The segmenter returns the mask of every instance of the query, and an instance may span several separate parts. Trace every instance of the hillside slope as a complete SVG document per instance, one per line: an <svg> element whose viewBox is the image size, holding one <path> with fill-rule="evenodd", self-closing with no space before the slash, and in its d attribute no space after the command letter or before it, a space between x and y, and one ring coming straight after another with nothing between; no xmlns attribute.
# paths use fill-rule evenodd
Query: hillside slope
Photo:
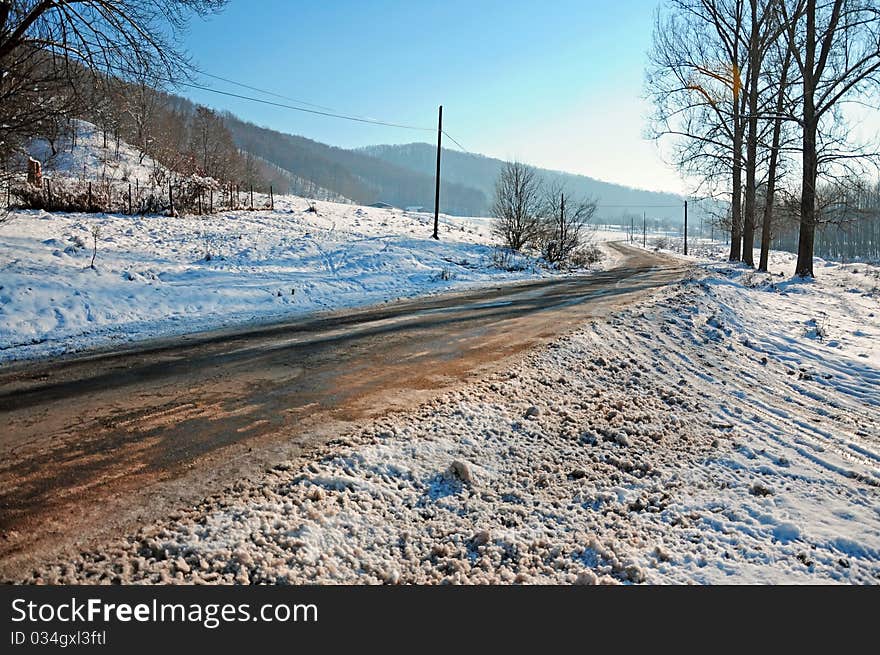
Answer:
<svg viewBox="0 0 880 655"><path fill-rule="evenodd" d="M433 207L435 187L434 172L424 173L401 167L366 153L337 148L302 137L282 133L245 122L228 113L224 118L239 147L297 176L360 204L382 202L399 207L418 206ZM488 199L482 191L450 181L443 184L441 191L443 199L442 209L444 213L461 216L486 214Z"/></svg>
<svg viewBox="0 0 880 655"><path fill-rule="evenodd" d="M651 208L652 215L657 218L679 221L682 215L681 207L682 199L674 194L651 192L610 183L581 175L543 169L537 169L546 180L564 183L568 191L576 195L594 197L600 201L600 212L605 219L633 211L640 215L647 206ZM488 198L492 197L496 180L505 162L486 156L443 149L443 176L452 183L466 184L479 190ZM430 175L436 166L436 146L424 143L412 143L404 145L378 145L364 148L359 151L405 169Z"/></svg>

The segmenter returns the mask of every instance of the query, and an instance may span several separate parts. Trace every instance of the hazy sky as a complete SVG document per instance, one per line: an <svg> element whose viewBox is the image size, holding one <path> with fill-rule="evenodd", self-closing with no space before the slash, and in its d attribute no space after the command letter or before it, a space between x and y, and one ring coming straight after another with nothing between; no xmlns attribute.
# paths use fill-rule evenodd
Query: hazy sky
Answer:
<svg viewBox="0 0 880 655"><path fill-rule="evenodd" d="M649 46L656 0L551 0L543 2L532 0L332 0L308 2L285 0L232 0L223 15L193 23L187 45L197 64L205 71L347 113L428 127L436 125L437 105L444 104L444 128L468 150L654 190L684 191L678 175L662 162L654 144L642 138L648 106L642 99L645 56ZM435 140L431 133L368 126L254 104L189 89L185 94L210 106L230 110L253 122L342 147ZM213 79L214 88L252 94Z"/></svg>

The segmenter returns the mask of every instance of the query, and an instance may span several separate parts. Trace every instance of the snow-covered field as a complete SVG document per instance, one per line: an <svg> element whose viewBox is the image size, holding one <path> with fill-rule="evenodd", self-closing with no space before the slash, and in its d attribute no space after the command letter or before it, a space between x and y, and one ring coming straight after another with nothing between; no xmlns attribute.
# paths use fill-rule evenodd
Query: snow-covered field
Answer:
<svg viewBox="0 0 880 655"><path fill-rule="evenodd" d="M317 214L308 211L311 201L291 196L276 199L276 210L179 217L69 214L19 212L0 228L0 361L52 355L141 339L380 302L455 289L552 275L524 257L520 263L524 270L508 271L495 267L493 240L487 222L442 216L441 241L432 240L432 215L317 201ZM95 270L90 267L94 244L91 229L100 227Z"/></svg>
<svg viewBox="0 0 880 655"><path fill-rule="evenodd" d="M518 256L501 264L513 270L499 269L490 220L441 216L440 242L433 240L433 215L282 196L275 199L275 211L235 211L206 216L174 217L46 213L42 211L14 211L0 226L0 363L21 359L52 356L139 340L370 304L446 291L554 275L532 259ZM112 180L146 179L158 165L124 142L117 161L114 142L104 149L102 136L92 125L79 121L77 146L49 159L47 143L32 143L31 153L47 161L46 174ZM98 232L95 268L91 268L95 228ZM616 261L612 253L598 268L613 266ZM258 197L256 206L268 205L268 198Z"/></svg>
<svg viewBox="0 0 880 655"><path fill-rule="evenodd" d="M494 241L488 221L441 216L441 242L431 239L434 216L316 201L317 214L308 211L311 201L287 195L276 200L276 211L240 211L206 217L130 216L17 212L0 229L0 362L37 357L47 357L144 339L364 305L446 291L555 275L527 257L516 257L516 270L503 270L496 265ZM94 245L92 227L100 228L95 269L90 268ZM606 268L617 263L611 250L598 268Z"/></svg>
<svg viewBox="0 0 880 655"><path fill-rule="evenodd" d="M704 260L687 281L656 293L650 300L579 329L491 377L446 394L415 411L380 419L354 434L343 435L311 463L281 463L261 479L237 485L220 496L107 547L37 573L29 581L468 583L880 583L880 361L876 345L880 333L880 268L822 263L815 283L790 280L791 256L774 252L771 276Z"/></svg>

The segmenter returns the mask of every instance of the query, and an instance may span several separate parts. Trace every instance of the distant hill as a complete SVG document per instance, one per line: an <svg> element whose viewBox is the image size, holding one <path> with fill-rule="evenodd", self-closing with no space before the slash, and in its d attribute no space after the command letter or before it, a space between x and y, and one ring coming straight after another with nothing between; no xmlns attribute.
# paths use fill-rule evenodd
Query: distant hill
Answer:
<svg viewBox="0 0 880 655"><path fill-rule="evenodd" d="M299 136L286 134L245 122L230 114L225 114L225 120L238 147L288 172L295 177L310 181L320 187L360 204L383 202L399 207L416 206L433 207L435 184L433 171L427 173L400 166L364 152L340 149ZM445 213L456 215L483 215L487 210L489 201L483 191L449 180L443 183L441 191L444 200L442 208Z"/></svg>
<svg viewBox="0 0 880 655"><path fill-rule="evenodd" d="M238 147L300 179L359 204L386 203L399 207L418 206L433 209L436 160L436 146L424 143L401 145L378 145L352 150L330 146L301 136L286 134L243 121L230 113L224 117ZM645 210L651 218L680 222L682 217L682 198L673 194L652 192L605 182L585 176L538 168L545 180L563 182L566 189L574 195L594 197L600 201L600 218L611 219L628 214L642 215ZM443 149L442 211L452 215L484 216L489 214L496 179L505 162L493 158Z"/></svg>
<svg viewBox="0 0 880 655"><path fill-rule="evenodd" d="M589 196L600 200L600 214L602 218L609 218L631 213L642 215L644 210L653 218L668 219L676 222L682 220L682 198L673 194L652 192L605 182L585 176L543 169L537 169L547 181L562 181L568 191L579 196ZM446 180L475 188L484 194L489 202L493 194L495 182L505 161L484 156L443 149L443 173ZM436 166L436 146L424 143L413 143L404 145L380 145L363 148L358 151L408 170L432 176ZM656 207L656 205L670 205L670 207Z"/></svg>

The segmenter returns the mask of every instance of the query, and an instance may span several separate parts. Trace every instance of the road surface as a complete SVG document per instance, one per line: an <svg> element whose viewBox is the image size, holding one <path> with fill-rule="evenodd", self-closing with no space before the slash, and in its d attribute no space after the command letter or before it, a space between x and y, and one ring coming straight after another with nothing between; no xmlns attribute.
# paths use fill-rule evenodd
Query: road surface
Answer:
<svg viewBox="0 0 880 655"><path fill-rule="evenodd" d="M187 506L277 462L306 457L322 444L352 428L354 423L412 407L446 389L500 367L509 358L682 277L687 269L662 257L620 244L612 245L626 257L618 268L593 275L516 284L327 315L312 319L207 333L143 344L121 351L98 353L62 361L31 363L0 368L0 580L48 559L69 554Z"/></svg>

